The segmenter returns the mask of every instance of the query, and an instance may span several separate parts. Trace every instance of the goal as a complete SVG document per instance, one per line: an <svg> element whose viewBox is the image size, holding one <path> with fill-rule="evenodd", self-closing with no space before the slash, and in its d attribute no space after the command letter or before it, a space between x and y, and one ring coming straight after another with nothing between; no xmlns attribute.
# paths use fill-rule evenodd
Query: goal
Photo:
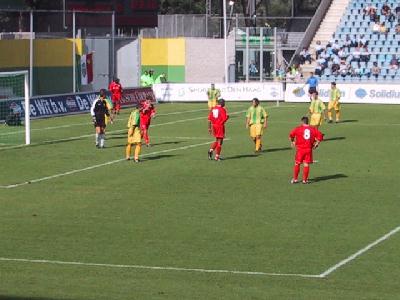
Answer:
<svg viewBox="0 0 400 300"><path fill-rule="evenodd" d="M15 144L30 144L30 105L29 90L28 71L17 71L15 72L0 72L0 122L2 123L0 131L0 147Z"/></svg>

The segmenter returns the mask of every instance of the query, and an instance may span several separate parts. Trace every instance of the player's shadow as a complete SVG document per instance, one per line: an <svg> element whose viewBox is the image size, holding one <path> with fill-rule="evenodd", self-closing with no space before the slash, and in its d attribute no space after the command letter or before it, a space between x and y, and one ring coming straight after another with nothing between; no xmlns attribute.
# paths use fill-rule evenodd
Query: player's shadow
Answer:
<svg viewBox="0 0 400 300"><path fill-rule="evenodd" d="M166 141L168 142L163 142L151 144L151 146L155 146L168 145L175 145L180 144L186 141Z"/></svg>
<svg viewBox="0 0 400 300"><path fill-rule="evenodd" d="M126 134L122 135L113 135L107 136L107 140L119 139L126 138Z"/></svg>
<svg viewBox="0 0 400 300"><path fill-rule="evenodd" d="M323 142L330 141L345 140L346 138L347 137L340 136L338 137L324 138Z"/></svg>
<svg viewBox="0 0 400 300"><path fill-rule="evenodd" d="M318 182L332 180L340 179L344 178L348 178L348 176L344 174L340 173L336 174L330 175L316 177L311 181L315 182Z"/></svg>
<svg viewBox="0 0 400 300"><path fill-rule="evenodd" d="M158 160L162 159L169 158L177 156L178 155L165 154L161 154L159 155L154 155L143 158L143 161L149 161Z"/></svg>
<svg viewBox="0 0 400 300"><path fill-rule="evenodd" d="M358 122L360 121L353 119L349 119L351 120L344 120L338 122L340 123L351 123Z"/></svg>
<svg viewBox="0 0 400 300"><path fill-rule="evenodd" d="M254 158L259 156L255 154L240 154L242 155L231 156L223 158L223 160L232 160L246 158Z"/></svg>
<svg viewBox="0 0 400 300"><path fill-rule="evenodd" d="M0 300L57 300L57 298L38 297L24 296L12 296L0 295ZM64 300L74 300L69 298L67 299Z"/></svg>
<svg viewBox="0 0 400 300"><path fill-rule="evenodd" d="M262 151L264 153L270 153L274 152L287 151L293 149L290 147L282 147L280 148L269 148Z"/></svg>

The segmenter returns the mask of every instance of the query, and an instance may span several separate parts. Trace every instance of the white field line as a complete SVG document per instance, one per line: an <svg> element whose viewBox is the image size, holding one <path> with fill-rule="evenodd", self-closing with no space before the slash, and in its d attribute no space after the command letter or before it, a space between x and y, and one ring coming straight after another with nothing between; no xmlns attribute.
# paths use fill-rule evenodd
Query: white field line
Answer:
<svg viewBox="0 0 400 300"><path fill-rule="evenodd" d="M319 275L323 278L326 277L337 270L355 259L368 251L382 242L383 242L388 239L395 234L400 231L400 226L397 227L368 245L336 264L328 269Z"/></svg>
<svg viewBox="0 0 400 300"><path fill-rule="evenodd" d="M38 145L54 143L61 142L77 140L84 138L90 137L94 137L94 134L87 134L85 135L84 135L72 137L60 139L50 140L46 140L39 143L31 143L30 145L26 145L24 144L6 147L0 147L0 150L5 150L12 149L21 148ZM194 118L178 120L169 122L151 125L151 128L154 127L162 126L167 125L171 125L191 121L202 120L200 119L206 120L206 117L202 116L203 117L198 117ZM106 132L109 134L126 132L128 130L126 129L119 129L121 130L116 130ZM236 112L230 113L230 115L234 115L239 114L245 112L245 110L244 110Z"/></svg>
<svg viewBox="0 0 400 300"><path fill-rule="evenodd" d="M64 125L47 127L41 128L31 129L31 131L41 131L58 129L67 128L78 126L86 126L92 124L91 122L85 122L83 123L78 123L68 124ZM197 109L195 110L180 111L174 112L161 114L157 114L157 116L162 116L175 115L189 113L203 111L209 110L207 109ZM4 133L0 133L0 136L12 135L17 134L23 133L26 131L22 130L17 131ZM125 119L119 118L114 121L117 122L122 121L126 121Z"/></svg>
<svg viewBox="0 0 400 300"><path fill-rule="evenodd" d="M69 128L77 126L85 126L93 124L90 122L85 122L83 123L77 123L54 126L41 128L31 129L31 132L40 131L53 130L58 129ZM177 115L181 114L197 112L204 111L208 111L208 109L197 109L195 110L190 110L173 112L160 114L157 114L158 117L161 116ZM4 136L11 135L20 134L26 132L23 130L18 130L20 131L16 131L4 133L0 133L0 136ZM267 108L279 108L294 107L296 106L292 106L288 105L288 106L279 107L273 106ZM114 121L115 122L126 121L125 119L119 118ZM243 105L237 105L235 106L229 106L232 107L239 107Z"/></svg>
<svg viewBox="0 0 400 300"><path fill-rule="evenodd" d="M106 268L133 269L162 270L167 271L183 271L188 272L211 273L225 273L241 275L250 275L273 276L279 276L313 278L320 278L320 275L315 275L288 273L274 273L251 271L223 270L215 269L188 268L179 267L157 266L134 265L116 264L92 263L59 261L47 260L24 259L14 258L10 258L0 257L0 261L13 262L18 262L31 263L42 264L65 265L79 266L100 267Z"/></svg>
<svg viewBox="0 0 400 300"><path fill-rule="evenodd" d="M52 175L23 182L9 185L0 185L0 189L10 189L19 187L34 183L36 183L49 180L74 174L99 168L102 167L114 164L124 161L126 161L125 157L124 159L120 159L109 161L104 163L98 164L83 168L69 171ZM141 155L141 157L145 157L152 156L164 153L166 153L193 148L210 144L212 141L202 143L189 145L176 148L157 151Z"/></svg>

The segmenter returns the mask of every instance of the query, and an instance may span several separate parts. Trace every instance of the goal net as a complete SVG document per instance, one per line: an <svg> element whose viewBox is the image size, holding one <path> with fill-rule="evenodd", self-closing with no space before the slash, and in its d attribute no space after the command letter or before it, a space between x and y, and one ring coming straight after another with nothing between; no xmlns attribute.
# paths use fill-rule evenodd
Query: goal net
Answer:
<svg viewBox="0 0 400 300"><path fill-rule="evenodd" d="M28 75L28 71L19 71L17 72L0 72L0 143L0 149L11 145L26 144L30 144L30 131L29 96Z"/></svg>

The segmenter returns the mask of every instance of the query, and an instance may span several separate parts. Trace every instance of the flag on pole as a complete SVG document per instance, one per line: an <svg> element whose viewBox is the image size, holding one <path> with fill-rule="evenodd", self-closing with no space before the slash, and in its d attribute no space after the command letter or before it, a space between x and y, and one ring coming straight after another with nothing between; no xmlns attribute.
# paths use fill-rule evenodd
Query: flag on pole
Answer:
<svg viewBox="0 0 400 300"><path fill-rule="evenodd" d="M83 54L81 57L80 65L81 67L81 84L84 85L90 84L93 80L93 53L88 53L90 54Z"/></svg>
<svg viewBox="0 0 400 300"><path fill-rule="evenodd" d="M87 85L88 83L87 65L86 62L86 55L84 54L82 55L81 56L80 66L81 72L81 84L83 85Z"/></svg>
<svg viewBox="0 0 400 300"><path fill-rule="evenodd" d="M92 83L93 81L93 52L86 55L86 60L87 72L88 84Z"/></svg>

